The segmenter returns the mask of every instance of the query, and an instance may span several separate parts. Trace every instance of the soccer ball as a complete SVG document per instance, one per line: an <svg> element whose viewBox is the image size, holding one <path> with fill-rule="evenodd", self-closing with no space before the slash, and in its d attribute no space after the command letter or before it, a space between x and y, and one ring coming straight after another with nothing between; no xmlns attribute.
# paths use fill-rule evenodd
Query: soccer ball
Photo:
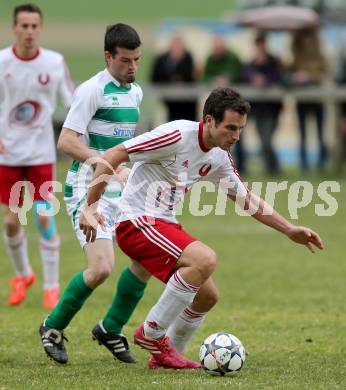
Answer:
<svg viewBox="0 0 346 390"><path fill-rule="evenodd" d="M222 332L223 333L214 333L205 339L201 346L199 355L200 361L203 367L209 374L214 375L222 376L234 374L240 371L243 366L245 359L245 350L240 340L236 337L234 335Z"/></svg>

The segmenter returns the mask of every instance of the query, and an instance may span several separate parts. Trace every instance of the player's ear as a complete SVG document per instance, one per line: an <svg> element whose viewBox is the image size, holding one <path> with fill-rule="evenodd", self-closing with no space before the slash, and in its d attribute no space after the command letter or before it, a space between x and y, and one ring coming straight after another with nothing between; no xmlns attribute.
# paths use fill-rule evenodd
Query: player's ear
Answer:
<svg viewBox="0 0 346 390"><path fill-rule="evenodd" d="M208 113L205 117L205 122L208 127L213 127L214 122L214 118L209 114Z"/></svg>
<svg viewBox="0 0 346 390"><path fill-rule="evenodd" d="M111 59L112 59L112 55L109 51L105 51L104 54L105 60L107 64L108 64Z"/></svg>

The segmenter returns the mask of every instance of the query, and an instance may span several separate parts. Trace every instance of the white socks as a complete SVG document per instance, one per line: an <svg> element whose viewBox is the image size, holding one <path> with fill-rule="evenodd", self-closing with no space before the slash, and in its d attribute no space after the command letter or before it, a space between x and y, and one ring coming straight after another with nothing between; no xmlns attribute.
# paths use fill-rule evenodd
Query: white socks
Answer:
<svg viewBox="0 0 346 390"><path fill-rule="evenodd" d="M150 311L144 323L144 334L149 337L156 339L160 339L165 335L166 331L180 313L188 306L192 303L195 296L199 289L199 287L192 286L183 280L178 269L171 277L168 282L164 291L158 301Z"/></svg>
<svg viewBox="0 0 346 390"><path fill-rule="evenodd" d="M204 320L206 313L200 313L195 311L190 308L187 308L182 311L170 326L167 332L167 336L169 336L171 344L180 352L184 350L187 344L197 330L202 324Z"/></svg>
<svg viewBox="0 0 346 390"><path fill-rule="evenodd" d="M42 287L46 290L52 287L59 287L59 263L60 239L48 240L41 237L40 240L40 251L42 262L44 286ZM32 274L32 269L29 262L27 246L27 241L24 229L20 228L18 234L12 237L8 237L4 231L3 235L5 246L8 254L12 261L16 271L16 274L21 276L28 277Z"/></svg>
<svg viewBox="0 0 346 390"><path fill-rule="evenodd" d="M40 251L42 263L43 271L43 279L44 283L43 287L45 291L50 288L59 286L59 264L60 244L60 240L59 238L52 240L47 240L41 237L40 240Z"/></svg>
<svg viewBox="0 0 346 390"><path fill-rule="evenodd" d="M4 232L3 236L6 249L8 254L12 261L16 271L16 274L21 276L28 277L31 275L32 271L29 261L27 247L27 241L24 230L21 228L17 234L17 235L11 237L7 236L5 232Z"/></svg>

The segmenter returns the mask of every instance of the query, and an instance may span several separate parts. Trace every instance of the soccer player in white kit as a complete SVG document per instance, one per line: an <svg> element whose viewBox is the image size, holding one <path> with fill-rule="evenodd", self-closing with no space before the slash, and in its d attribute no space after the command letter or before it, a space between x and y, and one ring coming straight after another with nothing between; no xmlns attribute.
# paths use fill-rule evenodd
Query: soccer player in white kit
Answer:
<svg viewBox="0 0 346 390"><path fill-rule="evenodd" d="M229 150L233 144L239 140L240 134L246 123L249 106L238 93L229 88L218 88L211 93L205 102L202 122L180 121L170 122L107 151L104 156L105 163L97 165L93 185L89 189L85 207L80 218L80 226L86 234L87 241L94 241L98 223L103 224L101 216L95 209L106 183L100 180L101 175L111 175L120 164L128 160L135 163L127 182L121 202L122 216L116 230L118 244L127 256L137 261L151 273L166 284L164 292L143 323L135 332L135 342L152 354L148 364L152 367L192 368L200 366L187 363L180 353L201 323L205 315L217 302L218 293L211 276L216 266L216 255L213 250L189 234L178 224L174 215L175 205L180 202L185 192L200 180L208 180L220 184L229 197L246 210L250 210L253 217L264 224L286 235L295 242L306 246L313 252L314 246L323 250L323 244L318 234L308 228L291 224L245 186L240 179L234 166Z"/></svg>
<svg viewBox="0 0 346 390"><path fill-rule="evenodd" d="M40 233L40 252L43 270L44 307L53 308L59 299L59 260L60 242L50 204L56 156L52 117L56 104L57 94L61 97L66 107L70 105L73 91L73 86L63 56L56 52L39 47L38 42L42 26L42 12L36 5L27 4L15 7L13 18L13 31L16 37L15 44L0 51L0 199L5 211L3 235L6 249L14 265L16 275L11 281L12 291L8 299L9 305L19 305L25 298L28 287L34 283L36 278L29 261L27 249L27 239L23 228L20 223L16 209L23 202L22 181L28 181L28 188L32 198L35 224Z"/></svg>
<svg viewBox="0 0 346 390"><path fill-rule="evenodd" d="M68 357L64 344L63 332L94 290L108 278L114 266L114 245L115 227L118 217L118 206L122 191L121 185L115 181L109 184L101 199L102 211L107 226L104 230L100 228L97 233L97 241L88 244L79 225L79 216L94 172L89 159L99 159L106 150L133 137L139 117L139 108L143 95L141 87L134 81L141 55L141 42L137 33L131 26L121 23L108 26L105 35L105 59L108 67L77 87L71 107L64 124L57 146L74 159L67 174L64 198L74 230L87 258L87 268L73 276L62 295L58 304L41 326L39 330L44 349L48 356L60 363L67 363ZM150 276L140 265L133 264L121 273L116 294L106 315L92 330L93 338L108 348L115 358L126 363L136 362L129 350L128 342L122 332L122 326L126 324L137 304L143 295L146 283ZM124 167L121 172L127 176L129 169Z"/></svg>

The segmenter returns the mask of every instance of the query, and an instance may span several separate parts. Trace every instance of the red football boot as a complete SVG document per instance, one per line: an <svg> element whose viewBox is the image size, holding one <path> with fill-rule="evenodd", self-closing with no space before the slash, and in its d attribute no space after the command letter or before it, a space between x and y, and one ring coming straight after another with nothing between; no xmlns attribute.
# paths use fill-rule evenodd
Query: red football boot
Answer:
<svg viewBox="0 0 346 390"><path fill-rule="evenodd" d="M180 355L176 349L170 344L168 335L162 339L158 340L148 337L144 335L144 327L142 323L136 330L134 338L134 343L138 345L142 348L150 352L153 356L149 360L148 364L150 368L160 368L158 367L167 368L181 369L192 368L200 368L202 364L187 359Z"/></svg>
<svg viewBox="0 0 346 390"><path fill-rule="evenodd" d="M59 292L59 287L52 287L44 291L44 298L42 306L49 309L53 309L56 306L58 302L60 297Z"/></svg>
<svg viewBox="0 0 346 390"><path fill-rule="evenodd" d="M35 283L36 279L35 273L31 272L33 273L28 277L26 277L19 275L16 276L11 279L12 293L9 295L8 302L9 305L17 305L23 302L26 297L27 290L31 285Z"/></svg>

